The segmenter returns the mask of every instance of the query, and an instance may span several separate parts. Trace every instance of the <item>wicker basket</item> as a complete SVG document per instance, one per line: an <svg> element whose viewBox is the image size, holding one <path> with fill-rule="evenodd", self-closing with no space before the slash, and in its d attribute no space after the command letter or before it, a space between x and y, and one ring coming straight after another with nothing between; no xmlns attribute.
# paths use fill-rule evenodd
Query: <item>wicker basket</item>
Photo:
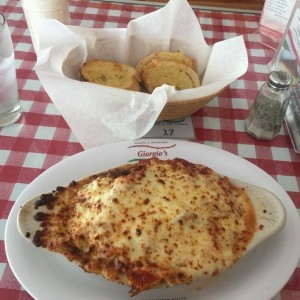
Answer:
<svg viewBox="0 0 300 300"><path fill-rule="evenodd" d="M192 114L200 109L210 102L210 101L222 92L222 90L220 90L220 91L214 94L202 98L189 100L185 100L173 102L168 102L159 116L157 120L159 121L176 119L188 116Z"/></svg>

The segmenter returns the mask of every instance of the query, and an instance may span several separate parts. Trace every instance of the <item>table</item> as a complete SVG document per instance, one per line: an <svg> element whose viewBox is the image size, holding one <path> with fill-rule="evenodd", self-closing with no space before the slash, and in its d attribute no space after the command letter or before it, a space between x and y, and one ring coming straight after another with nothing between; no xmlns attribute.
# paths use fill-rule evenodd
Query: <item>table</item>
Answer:
<svg viewBox="0 0 300 300"><path fill-rule="evenodd" d="M15 49L18 82L23 111L22 118L14 125L0 129L0 299L17 300L32 299L19 283L12 273L5 254L4 235L6 222L14 202L26 186L46 169L65 158L79 152L83 149L41 85L33 69L36 59L20 2L16 0L0 0L0 9L7 17ZM197 142L209 145L229 151L255 164L272 176L287 192L299 211L300 208L300 155L294 152L286 127L282 128L278 137L272 141L259 141L245 133L244 121L260 86L267 80L268 72L267 65L275 52L258 42L255 35L260 15L249 13L213 11L195 8L195 12L200 22L208 45L238 35L244 35L249 57L249 67L246 74L231 84L204 108L193 114L192 119ZM92 27L125 27L130 20L159 9L159 5L99 2L70 0L71 24ZM293 275L275 299L300 299L300 264Z"/></svg>
<svg viewBox="0 0 300 300"><path fill-rule="evenodd" d="M190 5L206 6L210 7L219 8L242 9L248 9L260 11L262 10L264 4L264 0L250 0L246 1L230 0L224 0L226 1L218 0L206 0L208 1L200 0L189 0ZM168 0L151 0L154 2L163 2L167 4ZM146 0L135 0L138 1L142 1L146 2ZM118 0L121 1L123 0Z"/></svg>

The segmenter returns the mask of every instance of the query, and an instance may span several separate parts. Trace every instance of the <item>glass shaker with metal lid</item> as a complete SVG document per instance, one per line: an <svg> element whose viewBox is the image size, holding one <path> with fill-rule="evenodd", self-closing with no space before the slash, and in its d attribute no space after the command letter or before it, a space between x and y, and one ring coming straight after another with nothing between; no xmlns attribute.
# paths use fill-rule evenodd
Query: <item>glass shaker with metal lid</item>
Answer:
<svg viewBox="0 0 300 300"><path fill-rule="evenodd" d="M269 76L268 82L262 86L257 96L245 121L247 132L259 139L263 139L270 140L277 136L282 126L291 95L291 91L290 87L292 82L292 79L288 72L278 71L273 71Z"/></svg>

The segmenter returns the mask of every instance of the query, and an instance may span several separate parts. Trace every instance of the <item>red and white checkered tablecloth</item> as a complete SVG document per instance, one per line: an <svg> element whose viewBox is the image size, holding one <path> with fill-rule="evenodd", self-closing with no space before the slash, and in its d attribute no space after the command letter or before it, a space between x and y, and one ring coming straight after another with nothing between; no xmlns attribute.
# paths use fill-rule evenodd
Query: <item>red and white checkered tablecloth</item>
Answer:
<svg viewBox="0 0 300 300"><path fill-rule="evenodd" d="M19 283L12 273L5 254L4 233L7 219L14 202L26 186L46 169L65 158L83 150L68 126L44 90L33 69L36 59L20 1L14 0L0 0L0 10L7 17L15 49L18 82L23 113L22 118L14 125L0 129L0 300L19 300L32 299ZM248 13L212 11L195 8L195 13L199 18L207 43L211 44L238 35L244 35L249 57L249 67L246 74L234 82L204 108L192 116L197 141L232 152L250 161L264 170L280 183L294 202L298 210L300 209L300 155L294 152L290 138L284 126L278 137L272 141L258 141L245 133L244 121L260 86L267 80L268 71L267 65L275 52L257 42L255 33L258 25L259 15ZM125 27L130 20L151 12L159 8L158 6L123 3L79 1L70 0L71 24L92 27ZM275 299L285 300L300 299L300 265Z"/></svg>

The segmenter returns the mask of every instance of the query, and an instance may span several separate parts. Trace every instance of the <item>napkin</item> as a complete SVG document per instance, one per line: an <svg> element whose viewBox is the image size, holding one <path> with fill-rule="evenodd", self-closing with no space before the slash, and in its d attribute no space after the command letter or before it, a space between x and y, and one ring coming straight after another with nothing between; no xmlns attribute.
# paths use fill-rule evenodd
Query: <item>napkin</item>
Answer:
<svg viewBox="0 0 300 300"><path fill-rule="evenodd" d="M164 7L160 9L131 21L126 28L88 28L77 26L67 26L55 20L47 19L38 21L38 28L40 44L35 70L42 84L49 96L69 125L76 137L85 149L91 148L103 144L122 140L137 139L144 136L153 126L159 115L168 101L177 101L201 98L214 94L245 73L248 67L248 59L243 37L239 36L222 41L210 46L206 42L198 20L192 8L186 0L171 0ZM84 62L93 59L110 60L135 66L140 59L153 52L160 51L177 51L182 49L185 54L195 59L197 71L202 81L202 86L197 88L178 91L173 87L166 85L156 88L152 94L123 90L80 81L80 75L79 70Z"/></svg>

